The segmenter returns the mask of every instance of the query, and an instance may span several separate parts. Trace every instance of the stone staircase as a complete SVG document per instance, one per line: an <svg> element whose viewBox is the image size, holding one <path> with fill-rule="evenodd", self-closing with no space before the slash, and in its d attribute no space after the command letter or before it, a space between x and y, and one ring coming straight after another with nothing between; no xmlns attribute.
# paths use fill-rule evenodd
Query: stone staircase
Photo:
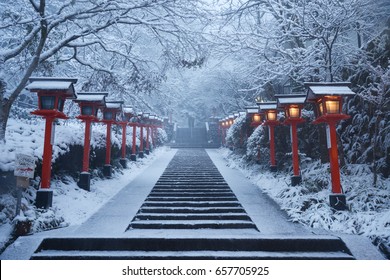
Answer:
<svg viewBox="0 0 390 280"><path fill-rule="evenodd" d="M202 149L183 149L178 151L149 194L125 232L115 237L92 237L85 236L45 238L30 258L36 260L64 259L113 260L117 259L126 260L136 260L211 259L242 259L301 260L347 260L355 258L346 245L340 238L326 235L306 235L302 236L288 235L277 235L271 236L260 233L206 152Z"/></svg>
<svg viewBox="0 0 390 280"><path fill-rule="evenodd" d="M140 229L250 229L257 230L255 225L251 220L224 179L207 154L204 150L179 150L155 185L137 214L129 226L129 230Z"/></svg>

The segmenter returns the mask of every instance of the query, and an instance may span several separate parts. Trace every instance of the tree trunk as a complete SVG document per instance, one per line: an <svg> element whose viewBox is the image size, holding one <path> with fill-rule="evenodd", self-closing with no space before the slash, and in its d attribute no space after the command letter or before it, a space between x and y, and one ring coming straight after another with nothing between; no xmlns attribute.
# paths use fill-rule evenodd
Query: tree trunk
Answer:
<svg viewBox="0 0 390 280"><path fill-rule="evenodd" d="M11 107L11 102L5 99L1 100L0 101L0 143L5 143L6 139L5 138L7 124Z"/></svg>

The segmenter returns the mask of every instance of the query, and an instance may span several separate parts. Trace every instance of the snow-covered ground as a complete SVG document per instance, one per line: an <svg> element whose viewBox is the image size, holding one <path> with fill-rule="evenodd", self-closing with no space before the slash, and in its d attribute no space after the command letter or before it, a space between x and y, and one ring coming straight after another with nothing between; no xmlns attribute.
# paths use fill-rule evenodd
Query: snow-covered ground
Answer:
<svg viewBox="0 0 390 280"><path fill-rule="evenodd" d="M390 247L390 179L379 179L378 186L374 188L372 184L372 174L367 165L350 165L342 170L341 181L350 210L346 211L335 211L329 207L330 180L329 166L316 161L309 161L302 164L302 174L303 184L294 187L290 186L290 178L288 174L280 172L276 173L269 172L266 166L250 164L240 156L227 149L220 149L220 153L227 160L230 167L238 169L253 183L270 196L286 211L293 221L315 228L322 228L330 231L367 236L375 243L381 242Z"/></svg>
<svg viewBox="0 0 390 280"><path fill-rule="evenodd" d="M112 197L130 182L155 160L165 153L166 148L162 147L156 149L148 156L135 162L128 162L128 169L115 170L112 179L101 179L95 176L91 181L91 192L79 188L76 181L71 177L65 177L51 180L51 186L53 193L53 208L46 210L38 210L32 204L37 190L31 186L23 192L21 214L15 219L23 219L27 218L33 221L32 231L36 232L53 228L80 225L94 213ZM12 171L14 167L15 153L23 153L42 158L44 126L43 122L38 120L18 120L10 119L7 131L6 144L0 147L0 171ZM55 143L53 147L53 161L61 154L66 152L70 144L82 144L84 132L84 127L81 123L73 122L66 122L57 127ZM13 225L15 213L16 199L13 194L6 194L0 195L0 249L4 247L12 237ZM105 144L105 128L100 125L94 125L91 142L92 146L99 147ZM120 144L121 135L113 133L113 143ZM131 131L126 139L131 138Z"/></svg>

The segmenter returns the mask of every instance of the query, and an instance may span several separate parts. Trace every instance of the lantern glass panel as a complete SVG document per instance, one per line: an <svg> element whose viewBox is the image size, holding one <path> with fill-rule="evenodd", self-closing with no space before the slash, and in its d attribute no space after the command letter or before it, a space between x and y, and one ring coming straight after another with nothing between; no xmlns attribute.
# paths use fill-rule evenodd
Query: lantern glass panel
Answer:
<svg viewBox="0 0 390 280"><path fill-rule="evenodd" d="M261 118L259 114L254 114L252 119L254 123L255 122L257 123L261 121Z"/></svg>
<svg viewBox="0 0 390 280"><path fill-rule="evenodd" d="M326 110L327 114L339 114L340 112L340 104L338 100L326 100L325 102Z"/></svg>
<svg viewBox="0 0 390 280"><path fill-rule="evenodd" d="M59 97L58 100L58 109L61 113L63 111L64 105L64 98Z"/></svg>
<svg viewBox="0 0 390 280"><path fill-rule="evenodd" d="M277 117L276 111L267 111L266 116L267 116L267 120L270 121L276 121Z"/></svg>
<svg viewBox="0 0 390 280"><path fill-rule="evenodd" d="M289 107L288 110L288 116L291 118L299 118L300 116L300 108L296 107Z"/></svg>
<svg viewBox="0 0 390 280"><path fill-rule="evenodd" d="M87 115L89 116L93 115L93 110L92 106L82 106L81 110L81 114L83 115Z"/></svg>
<svg viewBox="0 0 390 280"><path fill-rule="evenodd" d="M107 112L104 112L103 117L104 120L112 120L113 118L113 112L109 111L105 111Z"/></svg>
<svg viewBox="0 0 390 280"><path fill-rule="evenodd" d="M40 99L40 109L48 110L52 110L55 109L55 96L41 96Z"/></svg>

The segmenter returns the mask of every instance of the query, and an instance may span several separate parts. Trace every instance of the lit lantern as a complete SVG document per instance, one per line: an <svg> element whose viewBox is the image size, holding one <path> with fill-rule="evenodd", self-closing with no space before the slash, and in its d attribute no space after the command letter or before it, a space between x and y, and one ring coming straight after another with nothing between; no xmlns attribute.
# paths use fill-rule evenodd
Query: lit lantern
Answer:
<svg viewBox="0 0 390 280"><path fill-rule="evenodd" d="M111 130L112 124L116 122L117 118L117 117L122 111L122 107L123 101L107 101L104 108L103 109L103 118L102 122L106 124L107 128L106 135L106 153L105 164L103 168L103 175L108 178L112 177L111 153Z"/></svg>
<svg viewBox="0 0 390 280"><path fill-rule="evenodd" d="M277 170L276 160L275 153L275 148L274 129L276 125L280 125L277 119L277 103L275 102L261 102L256 104L259 104L260 112L264 113L265 117L266 121L265 119L264 125L268 126L269 130L270 153L270 168L271 172L276 172Z"/></svg>
<svg viewBox="0 0 390 280"><path fill-rule="evenodd" d="M278 95L274 96L278 99L278 106L284 110L286 119L285 119L284 123L290 125L291 131L292 156L293 168L293 175L291 178L291 182L292 186L299 185L302 181L299 165L298 143L297 130L297 125L304 121L301 117L301 111L305 103L306 99L306 95L297 95Z"/></svg>
<svg viewBox="0 0 390 280"><path fill-rule="evenodd" d="M50 189L51 170L52 152L52 142L54 138L54 122L57 118L64 119L69 118L63 113L64 103L66 99L72 99L76 98L74 87L74 83L76 83L78 79L67 78L37 77L29 79L30 84L26 87L29 91L38 93L38 109L30 113L32 114L45 117L45 130L41 180L41 184L40 188L37 192L35 204L37 208L44 208L46 209L52 206L53 193Z"/></svg>
<svg viewBox="0 0 390 280"><path fill-rule="evenodd" d="M106 92L81 92L77 94L77 99L72 100L80 105L80 114L77 118L85 122L84 148L83 155L83 160L82 171L79 177L78 186L83 189L90 191L90 179L91 175L89 172L90 145L91 131L91 126L92 122L98 121L97 115L99 108L104 107L105 103L105 97L109 94Z"/></svg>
<svg viewBox="0 0 390 280"><path fill-rule="evenodd" d="M328 83L304 83L308 90L307 93L307 97L308 101L314 103L316 106L316 119L313 123L327 123L327 137L330 160L332 188L332 193L330 196L330 205L337 210L343 210L347 209L346 198L341 187L340 176L340 171L338 157L337 140L336 125L341 120L349 118L349 116L342 113L342 98L356 95L350 88L350 83L336 83L330 82Z"/></svg>
<svg viewBox="0 0 390 280"><path fill-rule="evenodd" d="M259 111L259 107L257 106L253 106L255 107L247 107L246 109L247 117L248 115L251 119L251 125L252 127L256 127L260 125L262 120Z"/></svg>

